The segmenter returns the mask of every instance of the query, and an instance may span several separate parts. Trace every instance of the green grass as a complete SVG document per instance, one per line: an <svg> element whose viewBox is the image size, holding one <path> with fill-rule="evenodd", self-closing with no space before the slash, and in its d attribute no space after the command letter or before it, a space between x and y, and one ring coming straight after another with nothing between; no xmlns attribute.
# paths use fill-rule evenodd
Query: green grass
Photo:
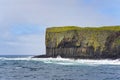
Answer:
<svg viewBox="0 0 120 80"><path fill-rule="evenodd" d="M96 27L85 27L71 26L65 26L61 27L55 27L47 28L47 32L60 32L74 30L107 30L116 31L120 31L120 26L110 26Z"/></svg>

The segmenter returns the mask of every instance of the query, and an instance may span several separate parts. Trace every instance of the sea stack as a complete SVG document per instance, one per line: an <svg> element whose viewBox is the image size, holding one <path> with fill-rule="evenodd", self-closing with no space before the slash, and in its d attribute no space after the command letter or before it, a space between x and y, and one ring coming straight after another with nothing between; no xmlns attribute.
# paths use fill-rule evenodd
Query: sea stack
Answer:
<svg viewBox="0 0 120 80"><path fill-rule="evenodd" d="M46 33L46 53L45 57L55 57L60 56L64 58L76 58L74 59L81 58L97 59L108 58L113 59L120 58L120 26L109 26L96 28L96 27L91 28L89 27L81 28L83 27L70 26L66 26L64 27L55 27L47 28Z"/></svg>

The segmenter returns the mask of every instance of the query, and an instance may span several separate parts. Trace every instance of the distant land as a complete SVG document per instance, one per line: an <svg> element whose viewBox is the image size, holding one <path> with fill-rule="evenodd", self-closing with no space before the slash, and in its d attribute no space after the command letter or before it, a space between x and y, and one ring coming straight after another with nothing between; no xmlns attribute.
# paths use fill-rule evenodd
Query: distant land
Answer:
<svg viewBox="0 0 120 80"><path fill-rule="evenodd" d="M64 58L72 58L76 59L80 58L84 59L88 58L89 59L107 59L105 58L113 59L120 58L120 26L113 26L95 27L85 27L69 26L65 26L61 27L55 27L47 28L46 31L46 55L44 55L34 56L39 58L46 57L55 57L60 56Z"/></svg>

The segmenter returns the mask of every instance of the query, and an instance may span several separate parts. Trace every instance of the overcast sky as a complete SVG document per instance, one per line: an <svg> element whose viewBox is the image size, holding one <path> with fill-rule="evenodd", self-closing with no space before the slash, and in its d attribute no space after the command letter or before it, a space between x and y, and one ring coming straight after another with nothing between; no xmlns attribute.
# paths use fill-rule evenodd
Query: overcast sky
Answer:
<svg viewBox="0 0 120 80"><path fill-rule="evenodd" d="M0 0L0 55L10 55L8 54L17 55L34 55L45 54L45 30L47 27L58 26L74 25L75 26L96 26L115 25L120 25L120 0Z"/></svg>

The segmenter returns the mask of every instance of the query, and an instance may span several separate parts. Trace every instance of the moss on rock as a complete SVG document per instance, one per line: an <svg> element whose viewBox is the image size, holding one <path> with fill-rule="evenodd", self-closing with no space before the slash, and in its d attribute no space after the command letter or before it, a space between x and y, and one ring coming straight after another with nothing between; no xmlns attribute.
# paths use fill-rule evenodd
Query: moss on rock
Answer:
<svg viewBox="0 0 120 80"><path fill-rule="evenodd" d="M100 54L98 55L106 54L110 47L113 48L118 47L120 46L120 26L113 26L97 27L99 28L93 27L91 28L87 27L83 28L75 26L65 26L63 27L57 27L47 28L46 33L46 51L48 56L50 53L52 57L53 56L52 53L53 54L60 55L64 57L64 56L68 56L69 55L70 57L69 52L71 55L71 56L75 56L80 57L80 55L89 56L91 56L91 52L93 57L95 57L93 56ZM55 52L55 49L62 49L60 50L66 53L59 52L59 54L56 53L58 52ZM52 52L48 51L47 51L48 49L52 49L53 50ZM70 52L71 48L74 48L71 53ZM108 52L112 52L112 49L111 50ZM120 54L120 52L117 53ZM79 53L76 52L78 51ZM64 50L65 48L65 51ZM95 51L92 51L93 50Z"/></svg>

